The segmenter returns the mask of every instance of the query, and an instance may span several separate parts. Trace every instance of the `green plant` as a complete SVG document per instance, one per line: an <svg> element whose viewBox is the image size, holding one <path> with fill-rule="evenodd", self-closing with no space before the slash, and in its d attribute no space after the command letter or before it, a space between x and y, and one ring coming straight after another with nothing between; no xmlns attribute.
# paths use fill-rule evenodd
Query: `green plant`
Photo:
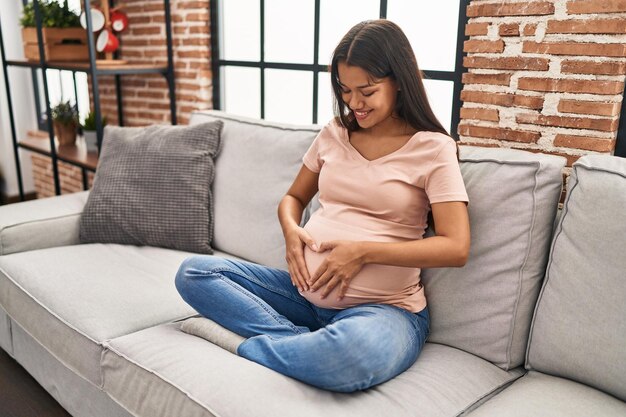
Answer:
<svg viewBox="0 0 626 417"><path fill-rule="evenodd" d="M39 0L39 8L42 20L42 27L57 28L80 27L80 23L79 16L69 9L67 0L63 1L63 5L54 0ZM36 23L34 6L34 2L30 2L24 6L20 23L22 27L35 27Z"/></svg>
<svg viewBox="0 0 626 417"><path fill-rule="evenodd" d="M90 111L86 117L81 125L83 129L83 130L90 131L95 131L96 129L96 116L95 112L91 111ZM103 127L107 125L107 120L106 116L102 116L102 125Z"/></svg>
<svg viewBox="0 0 626 417"><path fill-rule="evenodd" d="M59 102L58 104L51 108L51 114L52 120L60 123L64 125L69 125L71 124L78 125L78 110L76 106L71 104L69 100Z"/></svg>

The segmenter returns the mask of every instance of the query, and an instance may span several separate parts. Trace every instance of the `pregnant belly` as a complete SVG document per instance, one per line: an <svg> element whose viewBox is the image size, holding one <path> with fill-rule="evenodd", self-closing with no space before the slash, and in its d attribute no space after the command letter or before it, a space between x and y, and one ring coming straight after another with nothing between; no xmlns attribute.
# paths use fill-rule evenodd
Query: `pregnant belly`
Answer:
<svg viewBox="0 0 626 417"><path fill-rule="evenodd" d="M301 293L307 300L319 307L341 309L365 303L390 303L411 296L421 289L419 281L419 269L375 264L366 264L351 280L345 296L342 300L338 299L340 285L336 286L323 300L321 294L325 286L314 292L305 290ZM305 225L305 229L311 235L318 245L324 241L337 240L370 241L381 240L354 228L332 224L313 218ZM314 252L305 246L304 255L308 271L311 277L332 251Z"/></svg>

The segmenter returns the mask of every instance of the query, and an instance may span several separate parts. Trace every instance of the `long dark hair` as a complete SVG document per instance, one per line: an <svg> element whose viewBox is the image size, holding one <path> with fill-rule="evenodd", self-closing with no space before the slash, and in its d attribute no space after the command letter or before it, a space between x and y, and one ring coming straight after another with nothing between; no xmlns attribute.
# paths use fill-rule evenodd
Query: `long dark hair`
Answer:
<svg viewBox="0 0 626 417"><path fill-rule="evenodd" d="M334 95L334 111L343 126L350 131L355 131L360 129L353 112L349 112L346 104L342 98L342 93L338 75L338 65L341 61L352 66L358 66L376 79L391 77L397 82L399 90L396 102L395 113L417 131L434 131L449 135L431 109L422 80L422 74L418 67L414 52L405 34L395 23L384 19L364 21L359 23L349 30L334 50L331 62L331 82Z"/></svg>

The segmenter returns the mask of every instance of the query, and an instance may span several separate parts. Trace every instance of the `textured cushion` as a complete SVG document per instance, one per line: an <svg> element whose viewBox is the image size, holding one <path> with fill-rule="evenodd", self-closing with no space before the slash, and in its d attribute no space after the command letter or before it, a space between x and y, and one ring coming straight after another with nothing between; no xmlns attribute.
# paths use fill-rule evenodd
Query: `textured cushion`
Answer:
<svg viewBox="0 0 626 417"><path fill-rule="evenodd" d="M610 417L621 417L626 416L626 404L617 399L590 387L568 380L535 372L529 372L499 394L492 398L468 415L472 417L528 417L532 416L551 417L589 417L593 416Z"/></svg>
<svg viewBox="0 0 626 417"><path fill-rule="evenodd" d="M80 221L80 240L84 243L96 242L154 246L208 254L213 253L210 244L213 228L212 217L212 200L210 186L214 176L213 159L219 152L221 121L190 126L152 126L145 128L124 128L107 126L94 184Z"/></svg>
<svg viewBox="0 0 626 417"><path fill-rule="evenodd" d="M79 220L88 196L89 191L82 192L12 204L0 207L0 255L59 246L79 244Z"/></svg>
<svg viewBox="0 0 626 417"><path fill-rule="evenodd" d="M71 369L96 385L100 384L100 358L102 341L137 331L152 326L191 316L198 313L181 299L174 285L174 278L179 266L191 253L158 248L110 244L87 244L32 251L0 257L0 306L31 335Z"/></svg>
<svg viewBox="0 0 626 417"><path fill-rule="evenodd" d="M322 390L295 380L233 354L200 338L186 334L179 330L179 322L160 326L108 341L103 357L104 390L134 415L157 417L164 416L211 416L230 417L253 416L258 417L295 416L306 417L319 416L366 417L370 416L419 417L457 416L476 402L519 377L523 369L506 372L483 360L454 348L427 343L417 362L408 370L390 381L367 390L350 394L340 394Z"/></svg>
<svg viewBox="0 0 626 417"><path fill-rule="evenodd" d="M221 119L224 123L222 138L222 150L216 161L216 173L213 189L215 204L214 216L215 220L214 248L259 263L278 268L286 269L284 238L277 215L278 204L287 191L302 165L302 157L321 128L317 126L305 127L272 123L230 115L216 111L194 112L189 124Z"/></svg>
<svg viewBox="0 0 626 417"><path fill-rule="evenodd" d="M581 158L574 166L568 185L568 192L561 219L556 231L545 281L536 309L527 358L527 367L541 372L574 380L600 389L626 401L626 189L626 159L609 156L594 155Z"/></svg>
<svg viewBox="0 0 626 417"><path fill-rule="evenodd" d="M459 348L483 358L505 369L510 369L523 364L532 314L545 269L555 214L561 192L564 158L507 149L482 148L462 146L460 150L462 173L470 201L471 247L469 259L464 268L441 268L423 270L423 280L432 318L430 341Z"/></svg>

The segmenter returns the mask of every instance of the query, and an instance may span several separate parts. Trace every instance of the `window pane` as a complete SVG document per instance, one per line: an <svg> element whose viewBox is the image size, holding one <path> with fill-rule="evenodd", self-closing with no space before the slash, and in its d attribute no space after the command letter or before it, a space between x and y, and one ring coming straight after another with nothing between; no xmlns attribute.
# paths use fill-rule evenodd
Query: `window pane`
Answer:
<svg viewBox="0 0 626 417"><path fill-rule="evenodd" d="M87 74L83 72L76 72L76 79L78 95L78 104L80 119L81 121L86 117L90 110L89 86L87 80ZM109 117L112 115L104 115Z"/></svg>
<svg viewBox="0 0 626 417"><path fill-rule="evenodd" d="M319 52L319 63L323 65L330 63L331 54L341 39L348 31L352 26L364 20L374 19L378 19L380 14L380 0L344 0L340 1L332 0L321 0L320 9L320 29Z"/></svg>
<svg viewBox="0 0 626 417"><path fill-rule="evenodd" d="M48 87L48 95L50 102L50 106L53 107L61 101L62 97L62 85L60 75L60 70L55 70L49 69L45 71L46 75L46 79ZM45 112L45 97L43 87L43 81L40 85L40 91L42 91L42 95L43 99L41 103L43 112Z"/></svg>
<svg viewBox="0 0 626 417"><path fill-rule="evenodd" d="M312 72L306 71L283 70L275 69L267 69L265 72L265 119L272 121L299 124L308 124L312 123L312 99L313 81Z"/></svg>
<svg viewBox="0 0 626 417"><path fill-rule="evenodd" d="M68 8L74 12L78 14L80 14L81 10L81 5L83 4L83 0L69 0L68 3ZM63 0L57 0L58 3L63 4Z"/></svg>
<svg viewBox="0 0 626 417"><path fill-rule="evenodd" d="M333 98L332 89L330 81L330 73L326 72L318 73L318 100L317 119L317 123L323 125L329 122L333 117Z"/></svg>
<svg viewBox="0 0 626 417"><path fill-rule="evenodd" d="M257 0L225 0L219 2L221 11L221 25L222 29L220 49L221 59L230 60L260 61L260 2Z"/></svg>
<svg viewBox="0 0 626 417"><path fill-rule="evenodd" d="M454 83L450 81L432 80L424 80L424 84L427 91L429 102L433 111L440 122L446 130L450 133L451 125L451 117L453 97L453 91Z"/></svg>
<svg viewBox="0 0 626 417"><path fill-rule="evenodd" d="M296 2L289 0L265 0L265 54L264 61L269 62L281 62L313 64L314 27L314 2L310 0L300 0Z"/></svg>
<svg viewBox="0 0 626 417"><path fill-rule="evenodd" d="M222 95L223 99L222 107L226 112L256 118L260 118L260 70L253 68L226 66L222 67L221 77L223 81L223 91Z"/></svg>
<svg viewBox="0 0 626 417"><path fill-rule="evenodd" d="M416 54L420 69L451 71L455 70L459 4L459 0L442 0L426 2L410 0L389 0L387 17L399 25L403 30L411 43Z"/></svg>
<svg viewBox="0 0 626 417"><path fill-rule="evenodd" d="M69 100L75 105L76 101L73 78L71 71L60 71L61 80L62 88L62 96L64 101Z"/></svg>

